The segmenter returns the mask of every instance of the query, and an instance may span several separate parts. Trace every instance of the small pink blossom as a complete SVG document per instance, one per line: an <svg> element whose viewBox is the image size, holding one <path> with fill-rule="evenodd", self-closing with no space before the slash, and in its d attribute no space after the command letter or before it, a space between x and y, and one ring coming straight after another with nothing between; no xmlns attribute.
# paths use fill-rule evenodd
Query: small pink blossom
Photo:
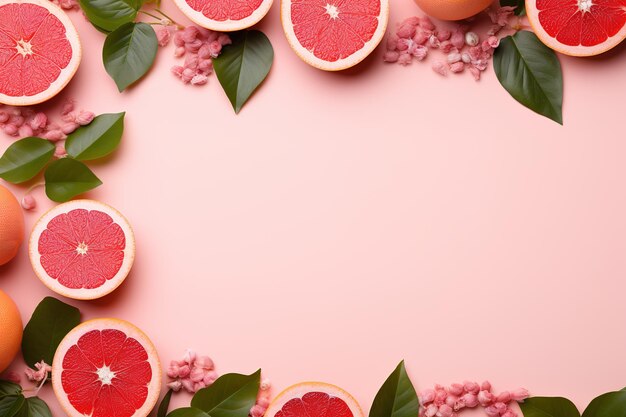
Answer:
<svg viewBox="0 0 626 417"><path fill-rule="evenodd" d="M521 402L528 398L530 396L529 391L523 388L519 388L519 389L513 391L511 394L512 399L517 402Z"/></svg>
<svg viewBox="0 0 626 417"><path fill-rule="evenodd" d="M33 129L27 124L23 124L23 125L19 127L18 134L18 136L23 138L33 136Z"/></svg>
<svg viewBox="0 0 626 417"><path fill-rule="evenodd" d="M415 35L417 27L416 25L409 23L403 23L398 29L396 33L396 34L399 38L403 38L406 39L411 38Z"/></svg>
<svg viewBox="0 0 626 417"><path fill-rule="evenodd" d="M409 49L409 53L415 57L418 61L425 59L428 53L428 48L422 45L414 45Z"/></svg>
<svg viewBox="0 0 626 417"><path fill-rule="evenodd" d="M18 133L19 127L14 124L10 123L3 125L3 129L4 133L10 136L16 136Z"/></svg>
<svg viewBox="0 0 626 417"><path fill-rule="evenodd" d="M412 55L407 52L405 52L400 54L397 62L402 65L407 65L411 64L412 59Z"/></svg>
<svg viewBox="0 0 626 417"><path fill-rule="evenodd" d="M436 416L437 413L439 408L435 405L434 404L430 404L426 409L425 412L425 416L428 417L432 417Z"/></svg>
<svg viewBox="0 0 626 417"><path fill-rule="evenodd" d="M51 366L46 364L43 360L35 364L36 370L27 367L25 370L26 375L29 380L35 382L41 382L45 380L50 372L52 371Z"/></svg>
<svg viewBox="0 0 626 417"><path fill-rule="evenodd" d="M94 112L81 110L77 115L75 119L75 122L81 126L83 126L87 125L91 123L95 117L95 116Z"/></svg>
<svg viewBox="0 0 626 417"><path fill-rule="evenodd" d="M394 63L398 61L400 54L399 52L395 51L388 51L384 53L383 57L383 61L389 63Z"/></svg>
<svg viewBox="0 0 626 417"><path fill-rule="evenodd" d="M214 41L209 44L209 50L212 57L216 57L221 53L222 47L223 45L218 41Z"/></svg>
<svg viewBox="0 0 626 417"><path fill-rule="evenodd" d="M497 37L492 35L488 37L487 41L491 48L497 48L499 45L500 41Z"/></svg>
<svg viewBox="0 0 626 417"><path fill-rule="evenodd" d="M425 16L420 20L420 24L423 28L427 30L434 31L436 27L428 16Z"/></svg>
<svg viewBox="0 0 626 417"><path fill-rule="evenodd" d="M169 29L168 27L160 26L155 30L157 38L158 44L159 46L163 47L169 44L171 38L171 34Z"/></svg>
<svg viewBox="0 0 626 417"><path fill-rule="evenodd" d="M481 71L475 67L473 66L469 66L469 68L468 68L473 77L474 77L475 81L479 81L481 77Z"/></svg>
<svg viewBox="0 0 626 417"><path fill-rule="evenodd" d="M435 34L438 40L442 42L445 41L449 40L451 38L452 32L448 30L444 29L442 29L436 31Z"/></svg>
<svg viewBox="0 0 626 417"><path fill-rule="evenodd" d="M488 14L492 22L493 23L503 27L507 25L509 20L514 14L516 7L512 6L506 6L504 7L500 7L493 10L488 10Z"/></svg>
<svg viewBox="0 0 626 417"><path fill-rule="evenodd" d="M0 123L4 123L8 121L9 119L9 115L4 111L0 111Z"/></svg>
<svg viewBox="0 0 626 417"><path fill-rule="evenodd" d="M62 144L57 144L55 148L54 155L57 158L63 158L67 156L67 152L64 145Z"/></svg>
<svg viewBox="0 0 626 417"><path fill-rule="evenodd" d="M174 380L176 381L172 381L166 384L167 387L175 392L179 392L182 387L182 382L179 380Z"/></svg>
<svg viewBox="0 0 626 417"><path fill-rule="evenodd" d="M36 206L36 201L32 195L28 194L27 194L22 198L21 203L21 205L24 210L32 210L37 207ZM30 375L34 375L34 374L30 368L29 370L25 371L27 372L27 377L30 373Z"/></svg>
<svg viewBox="0 0 626 417"><path fill-rule="evenodd" d="M29 124L30 125L32 129L37 130L42 129L47 125L48 119L45 113L41 112L37 112L30 121Z"/></svg>
<svg viewBox="0 0 626 417"><path fill-rule="evenodd" d="M481 406L485 407L493 403L495 399L495 397L492 393L487 390L481 390L478 395L477 398L478 401ZM478 75L480 78L480 71L476 70L478 71ZM470 67L471 72L473 67ZM489 387L490 391L491 387Z"/></svg>
<svg viewBox="0 0 626 417"><path fill-rule="evenodd" d="M420 398L421 404L424 406L434 401L435 397L435 391L431 389L427 389L422 392L419 398Z"/></svg>
<svg viewBox="0 0 626 417"><path fill-rule="evenodd" d="M442 61L436 60L438 61L433 62L432 67L433 71L440 75L445 76L447 75L447 68L443 61Z"/></svg>
<svg viewBox="0 0 626 417"><path fill-rule="evenodd" d="M74 132L79 126L79 124L74 122L68 122L70 123L66 123L61 127L61 131L66 135L68 135Z"/></svg>
<svg viewBox="0 0 626 417"><path fill-rule="evenodd" d="M459 28L452 33L450 40L453 46L460 50L464 47L465 43L465 35Z"/></svg>

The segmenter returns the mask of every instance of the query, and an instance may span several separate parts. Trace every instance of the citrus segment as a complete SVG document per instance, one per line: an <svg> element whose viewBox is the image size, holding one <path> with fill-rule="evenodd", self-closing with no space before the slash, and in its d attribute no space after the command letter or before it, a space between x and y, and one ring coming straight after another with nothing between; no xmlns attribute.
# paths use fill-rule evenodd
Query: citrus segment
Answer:
<svg viewBox="0 0 626 417"><path fill-rule="evenodd" d="M265 16L271 7L272 0L174 0L183 13L193 21L201 26L212 30L221 31L234 31L247 28L255 24Z"/></svg>
<svg viewBox="0 0 626 417"><path fill-rule="evenodd" d="M53 385L57 397L69 416L114 417L145 417L151 410L158 398L160 387L160 366L156 352L151 342L139 329L127 322L111 319L98 319L84 323L73 330L63 339L55 355L53 366Z"/></svg>
<svg viewBox="0 0 626 417"><path fill-rule="evenodd" d="M616 46L626 37L626 0L527 0L526 8L530 22L539 38L549 47L565 54L577 56L591 56L604 52Z"/></svg>
<svg viewBox="0 0 626 417"><path fill-rule="evenodd" d="M374 50L384 35L388 18L388 0L282 0L281 14L284 31L291 46L304 61L315 67L326 70L339 70L348 68L360 62Z"/></svg>
<svg viewBox="0 0 626 417"><path fill-rule="evenodd" d="M0 102L15 105L31 105L47 100L58 93L71 79L78 67L80 61L81 51L77 32L69 19L61 9L47 0L0 0Z"/></svg>
<svg viewBox="0 0 626 417"><path fill-rule="evenodd" d="M334 385L318 382L305 382L291 386L278 395L269 407L264 417L362 417L362 412L357 402L352 396L342 389Z"/></svg>
<svg viewBox="0 0 626 417"><path fill-rule="evenodd" d="M134 238L130 227L125 219L115 210L101 203L88 200L78 200L58 206L43 216L34 228L30 241L30 249L31 263L41 280L52 289L68 297L89 299L99 297L109 293L123 281L129 272L134 256Z"/></svg>

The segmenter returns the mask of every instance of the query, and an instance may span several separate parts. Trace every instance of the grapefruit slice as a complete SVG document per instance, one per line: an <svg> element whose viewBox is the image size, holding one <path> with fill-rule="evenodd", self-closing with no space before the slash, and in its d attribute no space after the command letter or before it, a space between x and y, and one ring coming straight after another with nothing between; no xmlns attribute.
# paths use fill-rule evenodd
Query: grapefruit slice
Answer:
<svg viewBox="0 0 626 417"><path fill-rule="evenodd" d="M241 30L252 26L261 20L268 12L272 4L273 0L175 0L175 2L182 12L191 20L202 27L216 31L227 32Z"/></svg>
<svg viewBox="0 0 626 417"><path fill-rule="evenodd" d="M96 319L85 322L69 332L61 342L54 356L52 367L52 382L55 395L69 417L144 417L148 415L158 400L161 384L161 369L159 359L153 344L143 332L130 323L115 319Z"/></svg>
<svg viewBox="0 0 626 417"><path fill-rule="evenodd" d="M389 7L389 0L281 0L281 18L285 34L290 45L299 57L309 64L322 70L333 71L346 69L355 65L363 60L373 51L383 38L388 23Z"/></svg>
<svg viewBox="0 0 626 417"><path fill-rule="evenodd" d="M31 234L29 244L29 252L31 263L35 272L42 282L52 290L67 297L77 299L95 299L110 293L122 283L128 274L134 261L135 245L133 232L127 220L114 208L94 200L75 200L57 206L43 215L35 225Z"/></svg>
<svg viewBox="0 0 626 417"><path fill-rule="evenodd" d="M564 54L574 56L593 56L610 50L626 38L626 0L526 0L526 9L528 17L534 31L544 44L553 49Z"/></svg>
<svg viewBox="0 0 626 417"><path fill-rule="evenodd" d="M61 91L71 79L78 68L81 57L81 47L77 31L63 10L48 0L0 0L0 103L19 106L31 105L46 101Z"/></svg>
<svg viewBox="0 0 626 417"><path fill-rule="evenodd" d="M277 396L267 410L264 417L363 417L362 411L356 400L352 396L342 389L334 385L321 382L303 382L292 386L286 389Z"/></svg>

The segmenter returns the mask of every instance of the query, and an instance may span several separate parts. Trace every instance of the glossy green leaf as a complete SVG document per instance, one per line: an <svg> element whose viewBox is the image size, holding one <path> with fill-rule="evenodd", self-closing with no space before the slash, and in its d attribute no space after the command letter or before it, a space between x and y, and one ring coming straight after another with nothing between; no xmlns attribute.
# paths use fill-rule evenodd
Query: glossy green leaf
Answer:
<svg viewBox="0 0 626 417"><path fill-rule="evenodd" d="M622 391L610 392L602 395L594 399L583 412L582 417L626 417L626 391Z"/></svg>
<svg viewBox="0 0 626 417"><path fill-rule="evenodd" d="M369 413L369 417L417 417L419 412L419 403L417 394L413 385L408 376L405 368L404 361L401 361L394 371L392 372L383 384L376 395Z"/></svg>
<svg viewBox="0 0 626 417"><path fill-rule="evenodd" d="M124 127L124 120L125 112L113 114L103 114L96 117L89 125L80 127L68 136L65 145L68 154L72 157L78 160L91 160L103 157L114 151L120 143Z"/></svg>
<svg viewBox="0 0 626 417"><path fill-rule="evenodd" d="M24 330L22 342L22 350L25 361L30 367L34 367L35 363L44 360L47 364L51 364L56 350L60 342L66 334L80 323L80 311L76 308L67 304L53 297L45 297L38 305L32 315Z"/></svg>
<svg viewBox="0 0 626 417"><path fill-rule="evenodd" d="M198 408L192 407L185 407L183 408L179 408L174 410L166 416L168 417L211 417L206 413Z"/></svg>
<svg viewBox="0 0 626 417"><path fill-rule="evenodd" d="M514 10L515 15L522 16L526 15L525 14L525 0L500 0L500 5L503 6L512 6L516 7L515 12Z"/></svg>
<svg viewBox="0 0 626 417"><path fill-rule="evenodd" d="M232 44L225 47L220 55L213 60L214 68L218 79L230 101L237 114L252 94L263 81L269 72L272 65L274 54L273 48L268 38L262 32L255 30L250 30L237 33L231 36Z"/></svg>
<svg viewBox="0 0 626 417"><path fill-rule="evenodd" d="M0 380L0 416L5 417L14 417L23 405L25 400L24 396L22 394L22 389L19 385L9 381Z"/></svg>
<svg viewBox="0 0 626 417"><path fill-rule="evenodd" d="M530 109L555 121L562 125L563 78L560 63L555 53L541 42L534 33L527 31L520 31L514 35L503 38L494 55L494 70L500 82L507 91L519 102Z"/></svg>
<svg viewBox="0 0 626 417"><path fill-rule="evenodd" d="M560 397L532 397L519 404L524 417L580 417L580 413L574 404L568 399Z"/></svg>
<svg viewBox="0 0 626 417"><path fill-rule="evenodd" d="M145 23L131 23L133 22L122 25L108 35L105 41L103 49L103 62L107 72L115 82L120 92L144 76L152 66L155 59L158 46L158 42L154 29L149 25Z"/></svg>
<svg viewBox="0 0 626 417"><path fill-rule="evenodd" d="M261 369L250 375L245 375L232 373L221 376L211 385L198 391L193 397L190 405L201 410L213 417L247 417L250 410L254 405L259 391Z"/></svg>
<svg viewBox="0 0 626 417"><path fill-rule="evenodd" d="M139 0L79 0L80 6L91 23L100 30L108 32L113 31L123 24L134 21L143 2Z"/></svg>
<svg viewBox="0 0 626 417"><path fill-rule="evenodd" d="M157 411L157 417L166 417L173 392L173 390L169 389L161 401Z"/></svg>
<svg viewBox="0 0 626 417"><path fill-rule="evenodd" d="M17 415L24 405L25 401L25 397L21 394L15 394L17 395L4 396L0 397L0 416L5 417L12 417Z"/></svg>
<svg viewBox="0 0 626 417"><path fill-rule="evenodd" d="M48 406L44 401L37 397L28 397L22 407L22 410L27 409L27 417L52 417L51 411Z"/></svg>
<svg viewBox="0 0 626 417"><path fill-rule="evenodd" d="M58 202L64 202L69 200L78 195L98 187L102 183L91 171L86 165L79 161L69 158L63 158L55 161L49 165L44 174L46 194L52 200Z"/></svg>
<svg viewBox="0 0 626 417"><path fill-rule="evenodd" d="M10 145L0 159L0 178L12 183L19 183L30 180L41 171L50 160L54 154L55 146L50 142L44 139L33 137L28 137L17 141Z"/></svg>

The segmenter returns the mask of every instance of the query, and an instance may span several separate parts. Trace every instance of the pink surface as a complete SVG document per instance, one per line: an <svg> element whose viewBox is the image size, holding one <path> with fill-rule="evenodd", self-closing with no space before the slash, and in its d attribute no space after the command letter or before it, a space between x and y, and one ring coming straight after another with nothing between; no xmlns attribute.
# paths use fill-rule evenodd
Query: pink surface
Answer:
<svg viewBox="0 0 626 417"><path fill-rule="evenodd" d="M439 78L426 64L407 67L383 65L380 50L355 71L337 74L320 72L306 65L290 50L281 30L277 3L261 25L275 47L276 61L267 82L236 117L214 77L205 88L185 87L169 73L172 49L159 54L157 68L135 88L120 95L99 61L103 37L73 12L85 46L83 65L63 96L77 98L80 106L100 113L127 110L127 125L122 147L109 161L92 165L105 184L88 196L109 203L124 213L135 228L138 251L132 274L114 294L96 302L73 302L88 318L110 316L124 318L138 325L152 337L164 362L179 357L188 346L213 357L220 372L252 372L261 366L277 391L301 380L322 380L338 384L354 394L366 411L385 377L403 357L418 388L465 379L491 379L497 390L525 386L535 395L566 395L582 407L598 393L626 386L626 306L624 302L626 266L626 175L623 109L626 66L625 47L601 59L562 59L566 89L564 128L521 107L499 85L491 69L479 84L466 76ZM25 245L14 262L0 269L0 287L17 300L25 321L48 291L31 272ZM411 0L393 0L390 24L419 12ZM39 208L25 216L29 228L50 204L37 189ZM48 386L43 393L59 417L61 413ZM180 17L168 0L165 9ZM21 196L24 188L10 187ZM0 138L3 148L12 140Z"/></svg>

